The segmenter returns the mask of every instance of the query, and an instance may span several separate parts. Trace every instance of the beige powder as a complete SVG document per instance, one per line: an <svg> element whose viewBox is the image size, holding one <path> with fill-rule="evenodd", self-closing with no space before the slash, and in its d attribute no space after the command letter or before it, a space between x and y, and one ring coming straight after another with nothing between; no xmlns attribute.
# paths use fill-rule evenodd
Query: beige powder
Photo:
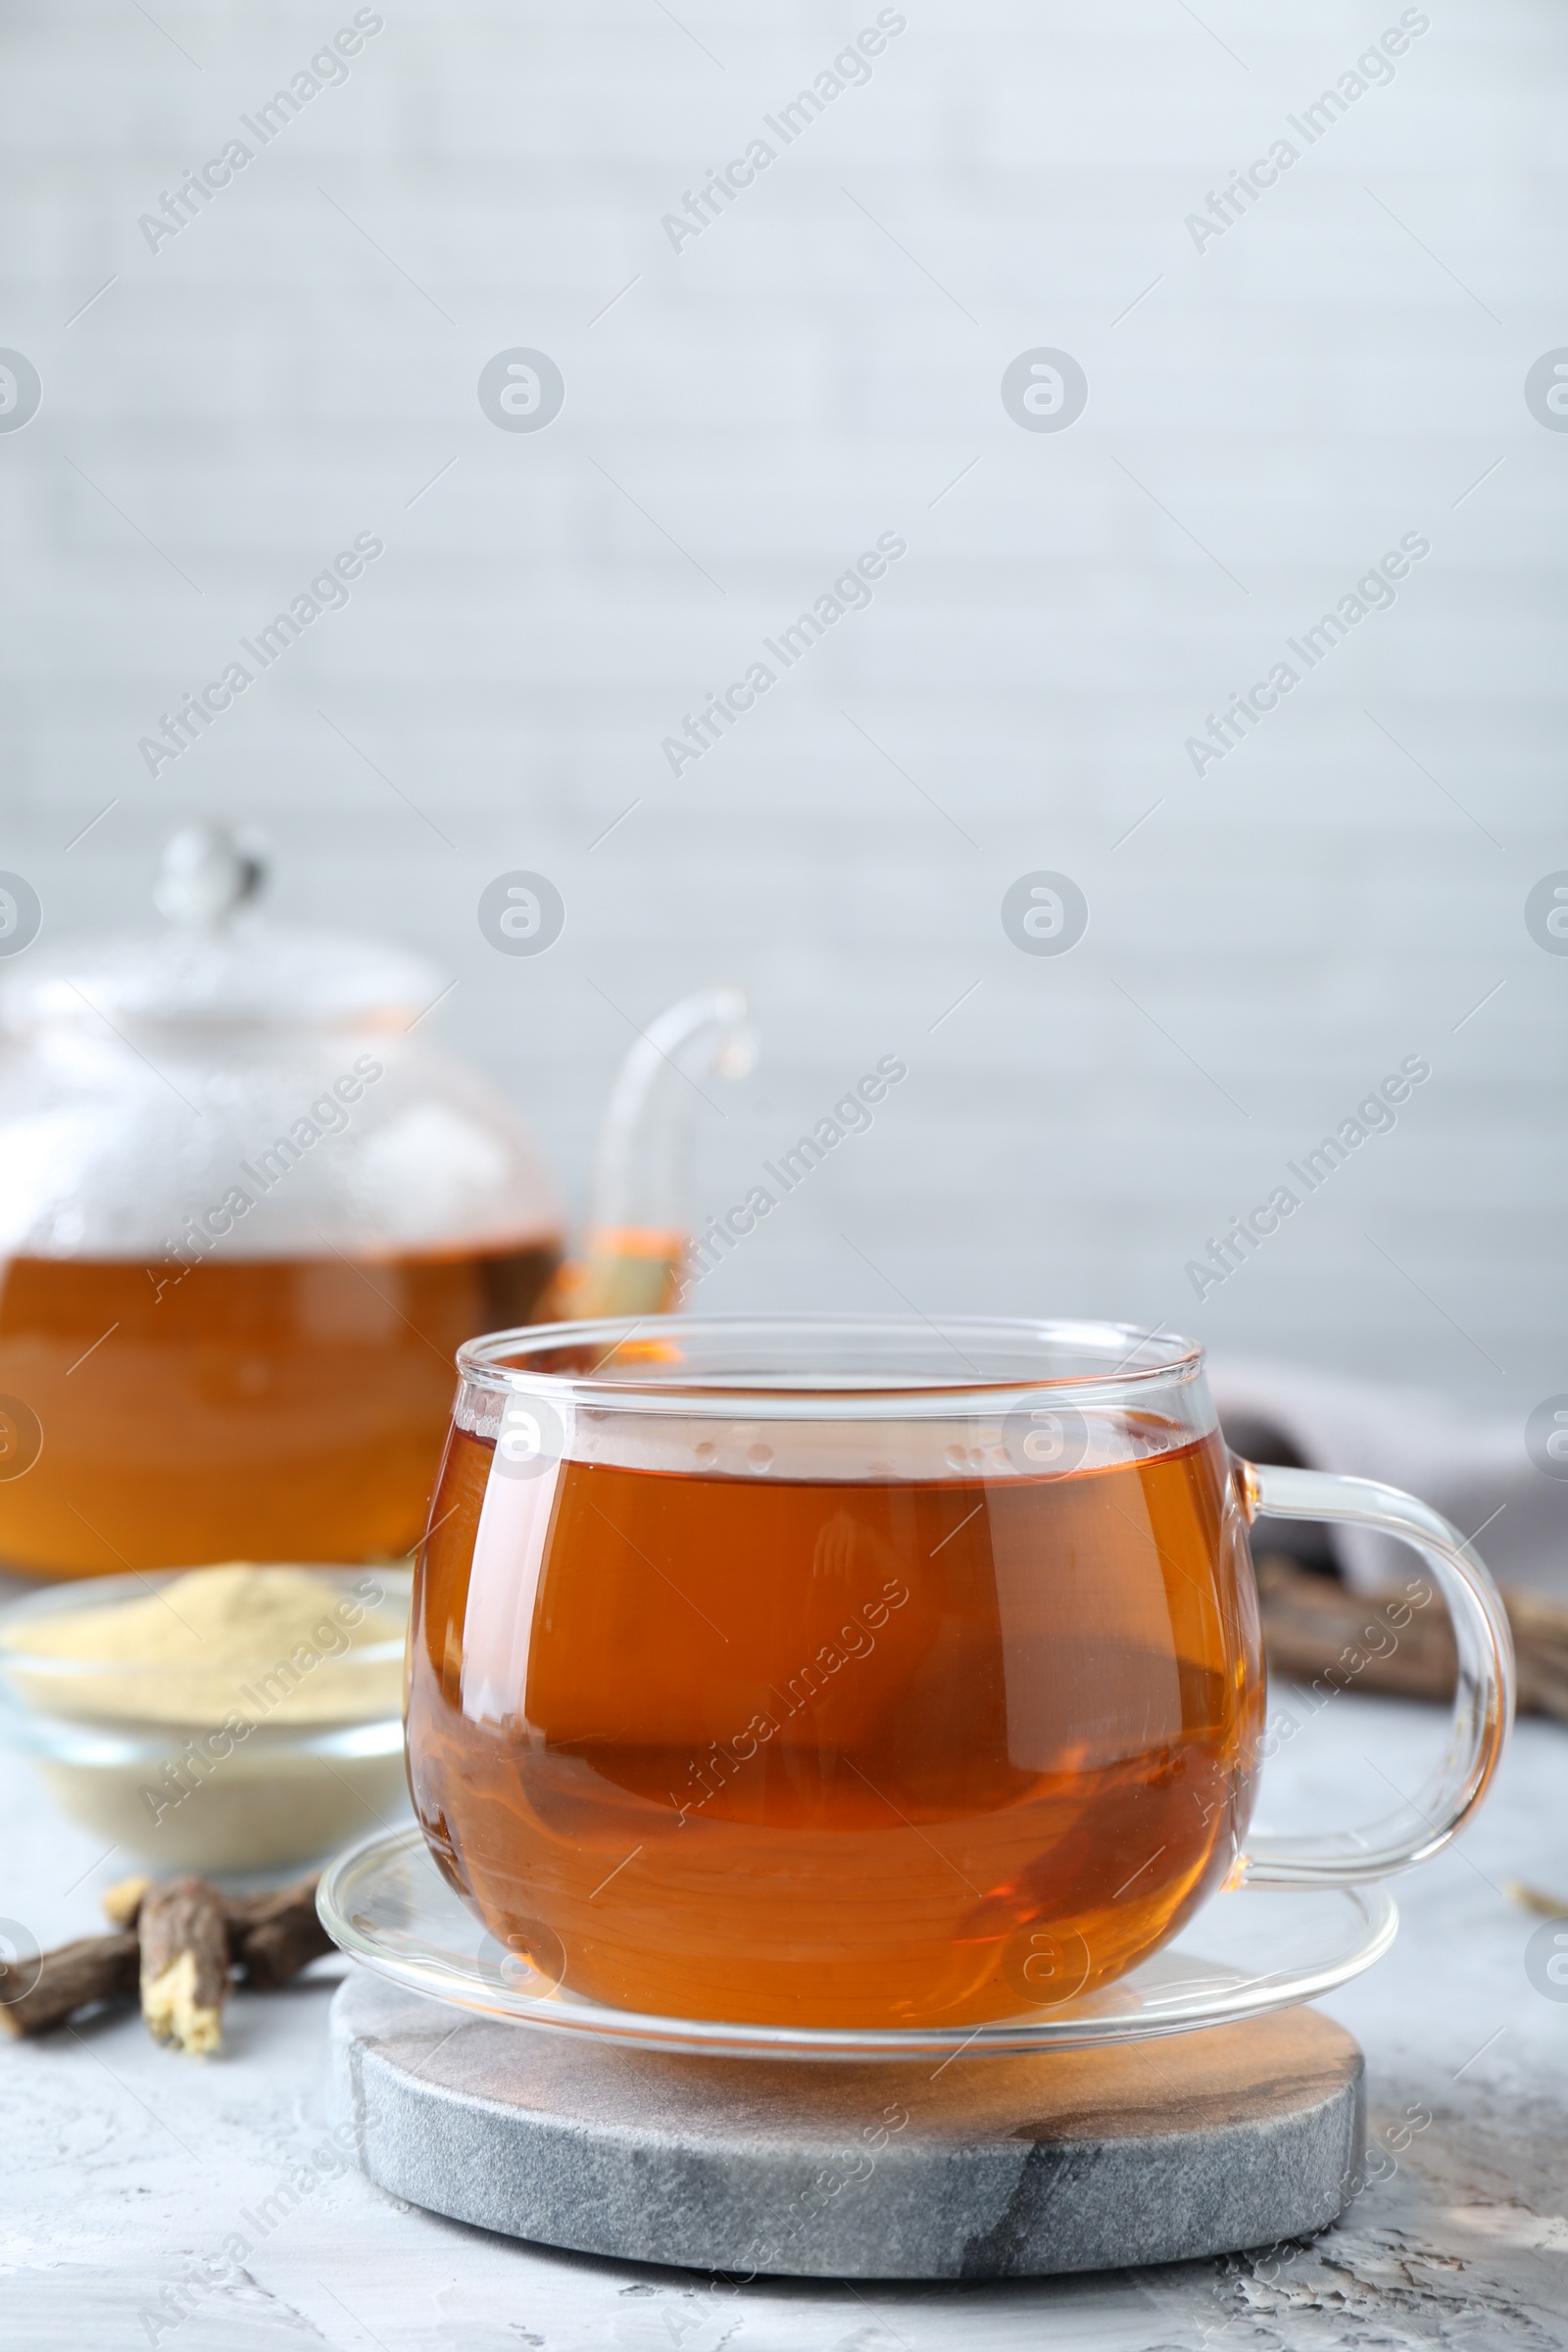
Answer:
<svg viewBox="0 0 1568 2352"><path fill-rule="evenodd" d="M61 1661L61 1673L16 1671L30 1702L42 1712L174 1724L198 1729L221 1725L231 1715L274 1727L368 1721L396 1716L401 1709L408 1572L365 1569L348 1582L301 1568L237 1562L184 1572L136 1600L62 1609L10 1629L5 1643L10 1655Z"/></svg>

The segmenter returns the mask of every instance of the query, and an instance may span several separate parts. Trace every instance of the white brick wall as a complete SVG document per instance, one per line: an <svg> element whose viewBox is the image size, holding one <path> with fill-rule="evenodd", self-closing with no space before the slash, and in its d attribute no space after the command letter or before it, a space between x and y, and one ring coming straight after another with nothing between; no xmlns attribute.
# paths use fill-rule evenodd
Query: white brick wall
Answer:
<svg viewBox="0 0 1568 2352"><path fill-rule="evenodd" d="M1433 0L1430 30L1250 215L1200 256L1182 220L1400 15L1391 0L1155 0L973 8L916 0L867 86L849 91L703 236L673 254L659 220L876 15L870 0L760 10L725 0L645 0L387 6L385 31L180 235L149 253L136 220L354 14L325 6L57 0L3 16L0 337L40 368L44 408L0 447L5 723L1 860L34 879L52 930L141 917L157 843L173 822L221 811L269 825L288 912L415 936L462 973L444 1027L519 1092L560 1161L581 1175L598 1096L633 1019L703 977L735 975L755 991L766 1058L705 1139L705 1195L718 1208L882 1052L912 1066L878 1117L704 1288L714 1303L839 1301L1162 1315L1231 1347L1431 1378L1517 1417L1568 1380L1564 1343L1562 1011L1568 969L1524 933L1527 889L1568 857L1560 754L1566 437L1526 413L1525 368L1568 334L1568 20L1554 0ZM1199 1305L1182 1265L1403 1055L1431 1057L1431 1084L1248 1268ZM660 739L884 529L910 543L876 594L678 782ZM149 779L136 739L364 528L388 553L197 748ZM1432 557L1241 749L1195 779L1183 740L1407 530L1431 535ZM474 924L484 881L517 863L547 870L566 896L567 933L538 964L494 956ZM1032 867L1070 871L1092 904L1088 938L1061 961L1020 956L1000 929L1002 892ZM474 397L482 363L513 344L543 347L565 371L565 412L541 435L498 432ZM1061 436L1021 432L998 397L1005 363L1037 344L1066 347L1089 371L1089 411Z"/></svg>

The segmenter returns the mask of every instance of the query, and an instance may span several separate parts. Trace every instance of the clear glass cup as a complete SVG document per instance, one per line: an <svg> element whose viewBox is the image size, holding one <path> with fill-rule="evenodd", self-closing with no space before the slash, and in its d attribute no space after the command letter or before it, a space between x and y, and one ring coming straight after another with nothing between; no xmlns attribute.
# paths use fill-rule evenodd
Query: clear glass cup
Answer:
<svg viewBox="0 0 1568 2352"><path fill-rule="evenodd" d="M448 1881L523 1971L610 2008L808 2029L956 2028L1039 2012L1111 1983L1169 1940L1220 1886L1347 1886L1409 1867L1445 1844L1482 1796L1507 1735L1513 1678L1506 1618L1484 1567L1451 1527L1413 1498L1370 1482L1234 1462L1221 1440L1197 1345L1113 1325L985 1320L648 1318L499 1333L461 1349L462 1386L414 1592L407 1724L411 1792L431 1852ZM1408 1820L1316 1838L1250 1838L1266 1697L1247 1528L1256 1511L1372 1525L1413 1544L1453 1615L1460 1671L1449 1753Z"/></svg>

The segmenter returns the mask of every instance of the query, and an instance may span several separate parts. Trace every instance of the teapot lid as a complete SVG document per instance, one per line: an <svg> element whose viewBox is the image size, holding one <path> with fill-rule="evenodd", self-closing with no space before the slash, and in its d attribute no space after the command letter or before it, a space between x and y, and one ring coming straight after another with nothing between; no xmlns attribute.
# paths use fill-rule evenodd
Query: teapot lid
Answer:
<svg viewBox="0 0 1568 2352"><path fill-rule="evenodd" d="M134 1021L210 1026L408 1027L440 995L445 977L432 961L386 942L271 923L254 909L269 869L256 837L201 825L176 833L166 846L153 896L171 927L163 933L70 937L8 976L0 1000L0 1018L10 1030L93 1013Z"/></svg>

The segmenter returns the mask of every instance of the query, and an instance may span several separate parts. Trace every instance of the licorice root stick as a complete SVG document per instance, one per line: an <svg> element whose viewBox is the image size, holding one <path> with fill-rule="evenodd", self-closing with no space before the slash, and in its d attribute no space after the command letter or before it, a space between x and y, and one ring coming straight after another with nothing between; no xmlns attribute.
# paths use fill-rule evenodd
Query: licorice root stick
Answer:
<svg viewBox="0 0 1568 2352"><path fill-rule="evenodd" d="M136 1913L140 1951L140 2003L143 2017L153 2037L195 2055L209 2055L220 2045L222 2009L229 1977L228 1931L222 1896L209 1882L189 1875L147 1889Z"/></svg>

